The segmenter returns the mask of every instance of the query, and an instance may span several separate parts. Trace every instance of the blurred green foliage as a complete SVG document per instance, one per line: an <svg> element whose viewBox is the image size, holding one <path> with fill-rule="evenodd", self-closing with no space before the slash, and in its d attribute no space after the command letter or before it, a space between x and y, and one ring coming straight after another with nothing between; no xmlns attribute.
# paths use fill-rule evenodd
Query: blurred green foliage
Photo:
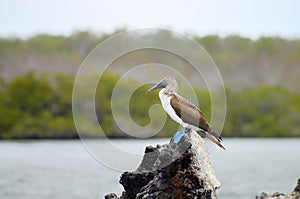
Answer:
<svg viewBox="0 0 300 199"><path fill-rule="evenodd" d="M77 134L75 128L72 115L72 93L74 77L72 75L58 74L37 74L30 72L7 81L0 79L0 139L27 138L76 138ZM300 96L284 88L277 86L264 86L260 87L234 91L227 89L227 116L223 132L223 136L236 137L276 137L300 136ZM100 80L97 89L95 97L96 101L96 110L99 123L107 135L113 137L126 135L115 124L111 109L111 98L114 87L119 78L118 76L110 73L105 73ZM149 109L152 105L160 103L156 91L146 96L145 91L152 85L139 85L137 81L129 80L123 85L122 91L125 92L129 87L134 85L137 88L132 95L129 102L129 109L132 120L143 127L151 122L148 113ZM208 90L195 89L198 99L199 105L206 118L210 119L210 96ZM163 128L157 137L162 137L171 136L178 129L178 125L169 118ZM94 128L92 122L88 124L86 135L92 135L87 130ZM117 102L122 106L124 102L121 94ZM87 89L88 85L88 80L85 85L81 89Z"/></svg>
<svg viewBox="0 0 300 199"><path fill-rule="evenodd" d="M114 34L124 30L117 30L110 34L96 34L86 31L78 31L69 36L40 34L27 39L11 38L0 38L0 138L4 139L21 138L75 138L77 135L73 120L72 109L72 92L75 74L80 64L90 51L98 44ZM206 49L219 68L227 88L227 116L223 132L223 136L241 137L271 137L300 136L300 99L299 95L300 53L300 39L285 39L277 37L263 37L253 40L236 35L221 37L214 35L200 37L194 36L193 38ZM119 79L117 75L107 73L101 77L95 94L97 118L100 125L108 136L126 136L119 128L112 115L111 104L111 99L114 86ZM134 84L136 88L129 102L129 108L132 120L143 127L151 122L149 115L149 108L154 104L160 103L156 91L145 97L145 92L151 85L140 85L133 79L123 84L122 93ZM210 94L207 90L195 88L199 105L205 116L209 121L211 114ZM131 55L133 59L123 59L124 62L134 60L134 63L122 63L121 67L153 62L151 52L140 51ZM168 118L158 137L171 136L178 128L177 124ZM87 136L95 136L94 132L97 127L83 115L84 131ZM163 42L174 35L161 31L156 31L148 39ZM95 79L87 75L85 83L80 85L82 90L90 90L89 79ZM178 42L172 45L189 49L182 43ZM106 49L106 53L114 52L118 46ZM117 101L120 109L124 100L121 96ZM190 75L194 72L187 67L185 72ZM159 56L162 62L170 56ZM183 87L180 93L184 96L187 96ZM195 56L200 56L195 52L189 52ZM125 38L124 44L128 43Z"/></svg>
<svg viewBox="0 0 300 199"><path fill-rule="evenodd" d="M229 91L227 92L228 98L228 104L232 104L234 106L228 106L227 114L227 118L224 131L225 136L248 136L252 137L256 136L263 137L277 137L296 136L300 136L300 96L281 87L277 86L264 86L254 89L249 89L233 93Z"/></svg>
<svg viewBox="0 0 300 199"><path fill-rule="evenodd" d="M298 74L300 73L300 39L288 39L277 37L261 37L255 40L235 35L230 35L225 37L221 37L217 35L209 35L204 37L192 36L194 40L204 47L219 68L227 87L238 89L245 87L251 87L267 85L279 85L290 90L299 93L300 87ZM117 30L110 34L98 33L94 33L86 31L78 31L68 36L41 34L26 39L14 38L0 38L0 71L4 74L5 78L10 78L25 72L31 71L44 72L59 72L72 74L76 73L80 64L93 48L106 39L118 32L124 30ZM167 63L171 65L184 64L177 60L172 61L172 57L164 54L160 51L158 57L155 51L147 50L131 52L122 59L122 68L138 64L148 63L159 60L160 63ZM147 42L158 41L162 43L169 41L167 38L175 36L162 30L150 33L147 37L135 37L136 42L147 40ZM108 47L105 52L108 55L122 47L130 47L131 43L126 38L119 41L120 45ZM189 46L185 46L185 42L176 42L171 45L178 49L186 49L192 57L200 57L199 52L189 51ZM187 74L191 74L194 72L190 67L185 68ZM97 64L102 64L96 59ZM116 67L116 72L120 69Z"/></svg>

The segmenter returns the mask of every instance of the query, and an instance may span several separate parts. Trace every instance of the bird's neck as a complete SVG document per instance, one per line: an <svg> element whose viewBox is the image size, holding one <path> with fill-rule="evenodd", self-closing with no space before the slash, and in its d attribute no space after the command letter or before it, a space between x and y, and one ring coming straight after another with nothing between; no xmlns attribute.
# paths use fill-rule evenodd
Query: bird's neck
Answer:
<svg viewBox="0 0 300 199"><path fill-rule="evenodd" d="M168 87L161 89L159 93L166 95L172 92Z"/></svg>
<svg viewBox="0 0 300 199"><path fill-rule="evenodd" d="M159 91L159 95L160 97L163 96L169 96L175 93L170 89L167 87L165 88L164 88Z"/></svg>
<svg viewBox="0 0 300 199"><path fill-rule="evenodd" d="M166 91L166 88L164 88L159 91L159 96L164 95L165 95Z"/></svg>

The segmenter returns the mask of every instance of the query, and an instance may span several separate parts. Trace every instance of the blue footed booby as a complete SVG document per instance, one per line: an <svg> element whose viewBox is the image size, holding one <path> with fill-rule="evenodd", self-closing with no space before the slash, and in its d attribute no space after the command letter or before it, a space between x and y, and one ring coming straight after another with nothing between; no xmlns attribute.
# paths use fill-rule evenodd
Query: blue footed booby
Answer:
<svg viewBox="0 0 300 199"><path fill-rule="evenodd" d="M201 131L206 134L209 139L220 147L225 150L225 149L221 143L222 139L211 127L198 107L186 99L177 94L178 87L178 83L174 78L170 77L165 77L154 86L145 92L148 93L157 89L161 89L159 92L159 97L163 108L172 119L183 127L183 128L174 135L174 141L175 143L179 142L181 138L184 134L186 129L192 129L196 131Z"/></svg>

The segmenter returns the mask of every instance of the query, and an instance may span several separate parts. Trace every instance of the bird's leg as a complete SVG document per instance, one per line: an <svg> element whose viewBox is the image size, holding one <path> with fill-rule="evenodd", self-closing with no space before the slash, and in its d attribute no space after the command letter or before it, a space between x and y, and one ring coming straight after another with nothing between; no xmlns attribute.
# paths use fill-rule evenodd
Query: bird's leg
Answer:
<svg viewBox="0 0 300 199"><path fill-rule="evenodd" d="M186 128L182 126L181 127L181 131L180 129L181 133L185 134L184 133L186 132Z"/></svg>
<svg viewBox="0 0 300 199"><path fill-rule="evenodd" d="M185 128L181 126L181 129L175 133L173 139L174 139L174 143L178 143L181 139L185 133L186 128L185 130Z"/></svg>

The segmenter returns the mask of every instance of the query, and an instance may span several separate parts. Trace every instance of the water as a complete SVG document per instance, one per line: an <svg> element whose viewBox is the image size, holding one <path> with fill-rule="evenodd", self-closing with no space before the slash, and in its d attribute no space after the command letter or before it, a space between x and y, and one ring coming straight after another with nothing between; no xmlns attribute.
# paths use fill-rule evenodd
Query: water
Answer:
<svg viewBox="0 0 300 199"><path fill-rule="evenodd" d="M102 198L106 193L114 192L120 195L122 188L118 182L121 171L117 171L104 166L94 159L85 149L80 141L0 141L0 199L28 199L41 198L45 199L52 198L62 199L91 198ZM263 191L270 193L277 191L285 193L290 193L300 175L300 139L292 138L294 139L225 139L224 143L228 151L223 151L216 148L211 154L212 163L218 178L221 182L222 186L218 191L219 198L223 199L241 199L254 198ZM158 140L113 140L116 144L131 151L143 153L145 145L168 142L164 139ZM89 144L101 143L101 152L106 154L106 156L111 158L112 162L116 162L133 171L137 166L136 161L122 161L117 152L113 154L106 150L107 145L104 141L100 140L95 141L91 140Z"/></svg>

